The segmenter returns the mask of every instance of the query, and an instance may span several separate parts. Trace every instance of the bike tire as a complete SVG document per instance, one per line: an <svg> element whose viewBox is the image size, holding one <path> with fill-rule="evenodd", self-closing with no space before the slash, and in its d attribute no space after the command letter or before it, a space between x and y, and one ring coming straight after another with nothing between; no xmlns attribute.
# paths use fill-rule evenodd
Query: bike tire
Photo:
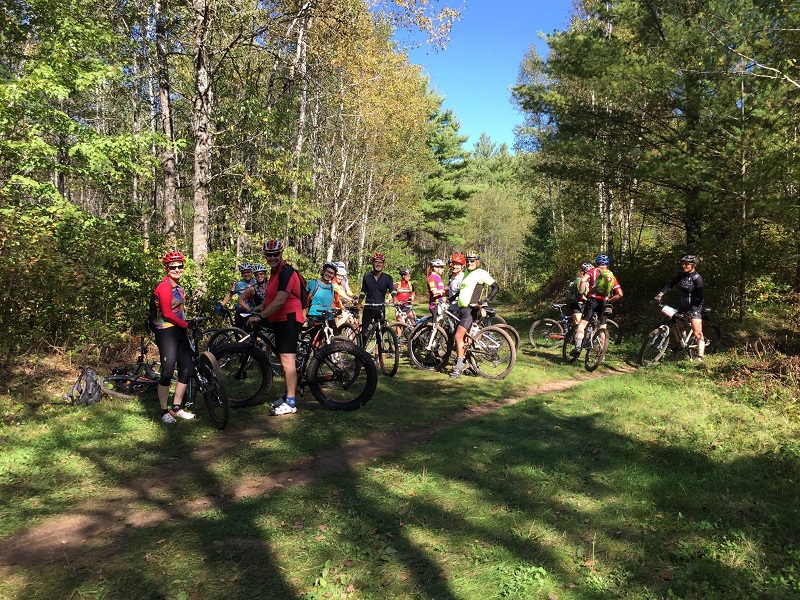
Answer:
<svg viewBox="0 0 800 600"><path fill-rule="evenodd" d="M483 328L473 337L470 352L472 358L471 362L478 374L485 378L496 380L506 378L515 365L517 353L514 342L505 329L499 326L491 326Z"/></svg>
<svg viewBox="0 0 800 600"><path fill-rule="evenodd" d="M398 345L402 353L403 348L407 348L410 337L415 327L407 323L397 322L391 322L390 326L394 329L397 336ZM400 329L399 333L395 330Z"/></svg>
<svg viewBox="0 0 800 600"><path fill-rule="evenodd" d="M335 335L340 337L344 337L348 339L355 344L359 346L359 337L358 333L356 329L352 324L345 322L334 330Z"/></svg>
<svg viewBox="0 0 800 600"><path fill-rule="evenodd" d="M383 374L389 377L393 377L397 372L399 365L400 351L397 336L391 326L387 326L380 329L377 334L380 338L377 348L379 363Z"/></svg>
<svg viewBox="0 0 800 600"><path fill-rule="evenodd" d="M217 346L212 353L216 359L225 384L230 407L235 408L241 408L263 404L266 400L266 395L272 384L273 378L273 373L268 354L252 345L243 343L235 343Z"/></svg>
<svg viewBox="0 0 800 600"><path fill-rule="evenodd" d="M586 353L585 360L585 369L589 372L596 370L598 366L604 362L609 336L607 329L599 329L593 334L590 345Z"/></svg>
<svg viewBox="0 0 800 600"><path fill-rule="evenodd" d="M506 323L502 324L494 325L494 327L498 327L504 330L509 336L512 340L518 353L521 343L521 336L519 332L512 326Z"/></svg>
<svg viewBox="0 0 800 600"><path fill-rule="evenodd" d="M621 344L622 338L621 330L618 323L611 319L607 319L606 324L606 328L608 332L608 342L617 345Z"/></svg>
<svg viewBox="0 0 800 600"><path fill-rule="evenodd" d="M575 326L570 326L564 335L562 345L562 359L568 364L574 363L578 356L572 356L570 351L574 348Z"/></svg>
<svg viewBox="0 0 800 600"><path fill-rule="evenodd" d="M228 343L235 343L248 335L247 332L240 328L236 327L226 327L215 331L209 338L207 350L212 352L215 347Z"/></svg>
<svg viewBox="0 0 800 600"><path fill-rule="evenodd" d="M703 322L703 334L706 341L705 354L714 354L720 350L721 336L720 328L715 324Z"/></svg>
<svg viewBox="0 0 800 600"><path fill-rule="evenodd" d="M409 356L413 364L420 369L439 371L447 365L452 349L452 342L446 331L440 326L427 322L415 328L409 341ZM434 339L430 351L426 348L433 335Z"/></svg>
<svg viewBox="0 0 800 600"><path fill-rule="evenodd" d="M502 317L496 314L492 316L487 315L487 316L480 319L479 323L482 328L492 326L499 325L503 325L507 324L506 320Z"/></svg>
<svg viewBox="0 0 800 600"><path fill-rule="evenodd" d="M529 342L534 348L545 349L551 349L563 343L564 339L564 331L561 323L555 319L547 318L543 318L533 322L529 330L528 335Z"/></svg>
<svg viewBox="0 0 800 600"><path fill-rule="evenodd" d="M637 356L637 363L641 366L655 365L661 360L666 350L669 338L669 331L665 332L659 327L650 332L645 338Z"/></svg>
<svg viewBox="0 0 800 600"><path fill-rule="evenodd" d="M222 372L214 355L210 352L205 351L200 354L198 362L198 371L205 381L200 383L200 390L203 395L205 405L212 423L221 431L225 428L229 419L229 401Z"/></svg>
<svg viewBox="0 0 800 600"><path fill-rule="evenodd" d="M148 380L129 374L123 374L121 375L111 375L101 378L99 383L102 392L110 396L126 400L149 399L157 399L157 394L158 380Z"/></svg>
<svg viewBox="0 0 800 600"><path fill-rule="evenodd" d="M363 407L373 396L377 386L377 369L371 356L362 348L350 342L333 342L315 351L306 369L309 376L306 382L314 398L325 407L332 410L350 411Z"/></svg>

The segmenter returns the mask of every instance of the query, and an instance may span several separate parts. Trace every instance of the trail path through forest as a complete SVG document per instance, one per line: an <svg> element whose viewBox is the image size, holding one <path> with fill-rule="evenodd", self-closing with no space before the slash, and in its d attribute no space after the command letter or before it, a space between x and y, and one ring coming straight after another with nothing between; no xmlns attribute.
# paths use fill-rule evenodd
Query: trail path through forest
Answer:
<svg viewBox="0 0 800 600"><path fill-rule="evenodd" d="M182 478L207 465L228 448L249 443L263 434L261 430L249 429L226 435L222 444L197 448L189 457L183 457L170 467L170 477L165 479L160 471L149 476L131 479L116 489L33 528L0 542L0 566L23 565L30 566L47 564L60 559L76 565L88 564L114 552L133 528L154 526L169 519L186 518L213 507L222 509L243 498L270 494L274 491L308 483L323 474L349 470L365 462L426 441L436 433L474 418L487 415L530 397L563 391L591 379L629 372L634 369L626 366L535 386L505 400L469 407L433 424L403 431L373 434L303 460L292 469L261 477L244 477L235 487L210 491L207 495L184 502L160 500L173 496ZM136 509L144 503L159 506L148 510Z"/></svg>

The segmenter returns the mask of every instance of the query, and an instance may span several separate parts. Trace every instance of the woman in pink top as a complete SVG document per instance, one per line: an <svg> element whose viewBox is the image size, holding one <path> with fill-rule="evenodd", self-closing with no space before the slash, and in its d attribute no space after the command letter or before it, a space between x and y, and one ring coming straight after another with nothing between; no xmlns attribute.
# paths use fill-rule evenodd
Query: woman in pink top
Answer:
<svg viewBox="0 0 800 600"><path fill-rule="evenodd" d="M436 317L437 309L437 304L445 297L446 289L442 279L442 275L444 268L444 262L440 259L434 259L429 262L427 281L429 296L429 308L433 317Z"/></svg>

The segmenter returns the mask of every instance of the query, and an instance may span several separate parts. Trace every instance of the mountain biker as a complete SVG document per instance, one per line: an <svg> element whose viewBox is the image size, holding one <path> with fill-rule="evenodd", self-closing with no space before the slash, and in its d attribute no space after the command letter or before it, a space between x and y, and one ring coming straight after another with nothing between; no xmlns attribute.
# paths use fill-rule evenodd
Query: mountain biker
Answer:
<svg viewBox="0 0 800 600"><path fill-rule="evenodd" d="M266 288L268 283L267 274L267 266L259 263L253 265L253 271L255 278L255 282L248 288L242 292L237 301L239 310L240 308L244 313L257 311L264 303ZM249 309L251 304L255 305L253 309Z"/></svg>
<svg viewBox="0 0 800 600"><path fill-rule="evenodd" d="M392 277L383 271L385 260L384 254L376 253L371 257L372 271L364 274L361 290L359 297L359 304L366 298L366 303L385 305L386 294L391 294L393 301L397 294ZM371 323L375 322L378 327L385 314L383 307L365 307L362 314L362 335L366 336Z"/></svg>
<svg viewBox="0 0 800 600"><path fill-rule="evenodd" d="M437 304L446 298L446 289L442 279L442 274L445 266L443 261L439 258L430 260L427 271L427 282L429 297L429 309L434 319L437 315Z"/></svg>
<svg viewBox="0 0 800 600"><path fill-rule="evenodd" d="M457 299L465 273L464 268L466 264L466 259L464 255L460 253L453 253L449 260L450 268L450 278L448 284L448 300L450 303L451 312L457 312L458 308Z"/></svg>
<svg viewBox="0 0 800 600"><path fill-rule="evenodd" d="M325 311L331 311L334 307L338 298L338 293L333 283L337 268L332 262L325 262L322 267L320 278L315 279L308 282L307 287L311 302L308 312L308 317L318 317Z"/></svg>
<svg viewBox="0 0 800 600"><path fill-rule="evenodd" d="M681 258L681 266L682 270L663 286L662 290L657 294L656 299L660 301L663 295L673 287L679 286L681 293L679 310L687 314L690 319L691 328L697 341L697 362L702 364L705 350L705 341L702 329L702 317L704 305L704 282L702 277L696 270L699 260L695 255L686 255ZM679 334L675 330L675 335Z"/></svg>
<svg viewBox="0 0 800 600"><path fill-rule="evenodd" d="M397 293L396 297L396 301L399 305L396 309L397 320L400 320L399 314L413 315L412 303L415 299L415 294L411 280L411 270L408 268L401 268L399 272L400 277L400 281L395 284L395 289ZM413 316L410 320L413 322Z"/></svg>
<svg viewBox="0 0 800 600"><path fill-rule="evenodd" d="M333 282L335 293L334 308L345 310L344 301L352 303L356 300L352 291L350 290L347 279L347 272L345 266L338 266ZM338 328L351 317L348 313L344 313L336 317L335 323ZM332 263L338 265L344 265L344 263Z"/></svg>
<svg viewBox="0 0 800 600"><path fill-rule="evenodd" d="M217 305L217 310L228 303L234 296L239 297L246 290L256 282L253 276L253 265L248 262L243 262L237 267L240 272L241 279L233 284L231 289ZM252 312L255 307L254 302L248 302L245 309L238 302L235 307L234 323L236 327L244 328L246 324L247 318L241 315Z"/></svg>
<svg viewBox="0 0 800 600"><path fill-rule="evenodd" d="M610 261L608 255L600 254L595 258L595 267L581 275L582 287L584 291L588 286L587 298L584 304L581 319L577 326L574 339L575 346L570 353L573 357L579 356L582 348L585 329L594 314L598 315L599 329L605 329L607 317L605 313L606 304L615 302L623 297L623 291L617 279L608 268Z"/></svg>
<svg viewBox="0 0 800 600"><path fill-rule="evenodd" d="M296 361L297 343L301 327L304 322L300 279L296 271L282 256L285 246L281 241L272 239L265 242L263 248L265 257L270 267L270 277L266 287L264 305L255 315L254 319L267 319L273 327L277 351L283 369L286 388L282 397L274 403L269 415L277 416L296 413L296 392L297 380Z"/></svg>
<svg viewBox="0 0 800 600"><path fill-rule="evenodd" d="M458 310L459 322L454 336L457 356L455 366L449 378L457 379L461 374L463 368L465 355L465 343L464 339L467 331L471 328L473 321L477 318L479 309L486 306L491 299L499 292L499 287L496 282L487 271L481 268L479 256L474 252L467 252L465 258L467 272L462 281L458 297ZM486 286L490 287L485 300L481 301L482 292Z"/></svg>
<svg viewBox="0 0 800 600"><path fill-rule="evenodd" d="M161 418L164 423L175 423L177 418L189 420L195 418L195 414L185 411L182 407L183 397L192 374L193 358L188 333L189 324L186 320L184 311L185 295L179 281L183 273L185 256L178 251L173 250L166 253L161 259L167 274L155 288L151 302L152 327L161 362L161 374L158 387L158 396L161 409ZM170 388L176 365L178 369L178 377L171 410L168 406Z"/></svg>
<svg viewBox="0 0 800 600"><path fill-rule="evenodd" d="M583 263L580 270L576 275L574 282L575 286L575 296L571 298L567 297L568 310L571 312L574 324L576 325L580 322L583 307L589 287L589 282L583 278L585 274L590 273L595 267L589 263Z"/></svg>

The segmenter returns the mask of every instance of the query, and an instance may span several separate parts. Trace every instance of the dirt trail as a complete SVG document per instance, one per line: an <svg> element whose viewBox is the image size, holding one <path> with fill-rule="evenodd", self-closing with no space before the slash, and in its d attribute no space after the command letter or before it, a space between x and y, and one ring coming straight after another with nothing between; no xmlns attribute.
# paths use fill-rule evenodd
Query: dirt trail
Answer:
<svg viewBox="0 0 800 600"><path fill-rule="evenodd" d="M170 519L187 517L212 507L223 508L242 498L269 494L275 490L309 483L322 474L349 470L360 464L414 444L423 443L438 432L473 418L487 415L532 396L553 393L568 389L591 379L632 371L626 367L592 374L583 374L578 378L547 383L527 390L516 397L464 409L430 425L400 432L378 433L327 451L303 461L293 469L261 477L246 477L232 488L185 502L160 503L160 508L136 511L133 507L136 502L152 503L170 493L169 481L157 475L131 480L121 487L97 500L82 504L62 516L55 517L39 526L6 539L0 545L0 566L19 565L43 565L61 559L71 563L88 563L108 554L114 553L130 528L153 526ZM186 462L196 465L204 463L219 455L220 448L216 447L212 455L199 448ZM243 431L226 437L226 445L247 443L253 432Z"/></svg>

